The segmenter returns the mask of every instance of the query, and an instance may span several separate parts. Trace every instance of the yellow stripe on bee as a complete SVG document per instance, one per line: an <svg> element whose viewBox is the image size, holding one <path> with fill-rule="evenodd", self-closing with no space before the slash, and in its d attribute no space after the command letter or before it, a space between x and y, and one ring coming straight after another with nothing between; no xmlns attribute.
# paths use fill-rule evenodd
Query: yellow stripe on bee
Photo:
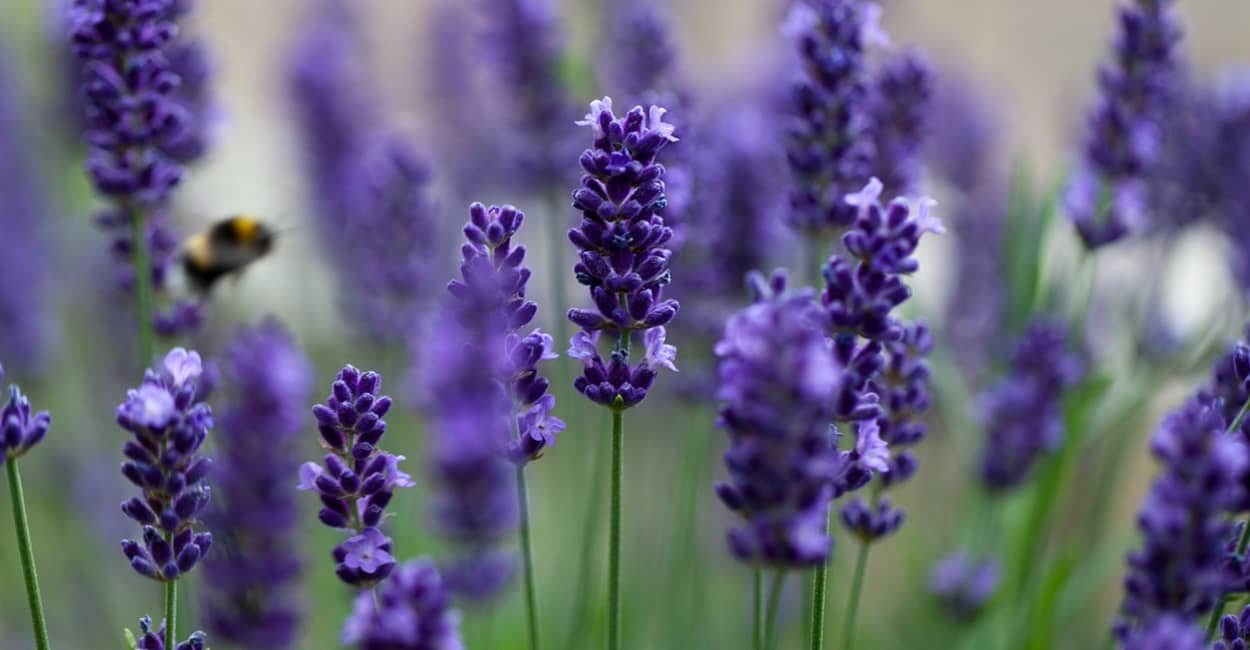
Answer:
<svg viewBox="0 0 1250 650"><path fill-rule="evenodd" d="M231 226L240 243L251 243L255 239L260 228L260 224L256 219L246 216L236 216L231 221Z"/></svg>

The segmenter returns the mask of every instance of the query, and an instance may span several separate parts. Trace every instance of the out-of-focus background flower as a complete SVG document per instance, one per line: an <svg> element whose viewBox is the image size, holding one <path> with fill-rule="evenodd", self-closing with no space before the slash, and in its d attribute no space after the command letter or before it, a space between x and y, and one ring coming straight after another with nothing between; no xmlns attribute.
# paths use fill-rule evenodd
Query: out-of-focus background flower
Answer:
<svg viewBox="0 0 1250 650"><path fill-rule="evenodd" d="M1022 256L1041 251L1041 275L1052 280L1051 305L1063 319L1086 308L1089 325L1073 346L1098 350L1099 369L1081 381L1105 384L1100 405L1066 404L1064 418L1107 433L1125 453L1094 445L1065 468L1053 526L1035 546L1008 539L1011 548L1051 549L1030 579L1037 604L1014 620L1004 613L981 625L941 614L932 590L973 600L989 569L948 561L930 571L978 530L976 477L982 440L977 397L1007 368L1011 346L1002 335L957 324L997 289L959 279L969 255L958 245L999 226L964 220L957 179L939 169L973 164L970 133L986 128L985 176L1005 213L1012 184L1039 205L1057 191L1079 154L1097 66L1106 60L1116 24L1112 0L883 0L883 25L898 50L913 48L930 60L937 82L920 190L937 198L952 234L925 240L906 313L931 320L940 334L934 358L935 405L917 476L891 493L909 514L905 528L874 551L861 614L860 648L923 647L949 637L969 647L1018 647L996 636L1002 628L1028 626L1033 647L1096 647L1119 607L1124 553L1138 542L1133 516L1154 470L1146 440L1160 418L1204 379L1209 360L1239 333L1247 315L1246 286L1235 274L1245 240L1230 240L1219 223L1200 222L1163 237L1130 241L1099 253L1095 282L1069 224L1059 216L1006 248ZM66 648L121 647L120 629L160 606L157 588L133 576L117 550L117 540L130 533L116 506L124 494L113 409L140 377L118 350L131 344L116 325L119 300L96 227L72 112L59 0L5 0L0 6L0 124L14 102L24 142L0 142L0 197L14 180L8 165L20 160L44 209L16 249L17 231L0 230L0 301L22 294L3 276L34 249L50 271L22 288L42 320L32 341L0 340L0 363L54 419L53 432L23 468L54 645ZM391 528L400 558L446 551L428 526L427 426L421 416L420 338L381 345L356 331L365 309L342 300L316 212L328 208L310 182L290 75L290 54L322 3L312 0L201 0L185 26L212 59L211 148L190 170L174 204L175 221L185 234L234 212L259 215L280 231L272 255L215 289L207 327L191 341L208 356L219 358L237 326L276 316L307 350L317 371L310 406L344 362L380 370L400 406L391 417L387 450L406 455L419 488L395 496ZM435 294L453 274L457 234L471 201L515 204L530 216L519 238L528 248L540 324L554 333L565 311L586 301L579 291L553 297L549 269L573 255L556 256L544 231L554 206L546 190L472 181L472 175L506 180L509 175L454 159L466 147L477 164L507 157L506 143L483 138L516 102L489 72L483 0L354 0L372 105L393 133L414 144L429 166L434 227L402 236L444 243L429 261ZM708 401L677 399L676 392L698 393L717 326L670 331L683 373L658 380L669 397L630 418L626 557L627 633L631 648L744 648L750 577L730 556L723 539L730 517L711 492L725 444ZM580 589L598 595L603 577L578 585L584 523L603 481L606 415L569 390L572 361L551 374L567 429L530 473L539 586L548 647L597 648L605 614ZM780 30L787 4L782 0L658 0L671 16L678 72L693 101L668 113L680 131L737 127L686 121L727 112L747 96L763 107L762 122L785 119L768 97L788 77L792 45ZM1188 80L1203 86L1237 83L1250 93L1250 3L1226 1L1179 2ZM567 125L577 144L562 165L574 175L584 129L572 125L585 102L606 92L613 22L602 17L622 4L603 0L557 2L567 47L559 70L577 106ZM302 649L334 648L352 596L332 573L332 533L316 526L314 504L305 499ZM520 594L512 593L494 610L466 614L466 636L471 648L524 648ZM31 648L20 590L0 592L0 648ZM830 608L835 634L851 573L852 539L836 525ZM776 203L779 248L766 262L801 269L806 261L785 232L785 201ZM460 66L481 85L472 106L456 105L441 77ZM16 549L8 532L0 535L0 581L12 586L19 578ZM1029 492L1002 506L998 526L1018 532L1033 497ZM804 606L795 580L782 605L782 620L800 620ZM674 147L685 164L697 159L701 133ZM311 415L298 459L319 454ZM566 200L575 180L555 191L564 224L574 218ZM201 585L193 582L182 598L195 622ZM785 197L790 177L781 172L762 192ZM1020 557L1005 557L1007 581L1018 579ZM779 647L800 647L797 624ZM1099 491L1107 491L1106 505L1089 512ZM693 299L679 318L698 313Z"/></svg>

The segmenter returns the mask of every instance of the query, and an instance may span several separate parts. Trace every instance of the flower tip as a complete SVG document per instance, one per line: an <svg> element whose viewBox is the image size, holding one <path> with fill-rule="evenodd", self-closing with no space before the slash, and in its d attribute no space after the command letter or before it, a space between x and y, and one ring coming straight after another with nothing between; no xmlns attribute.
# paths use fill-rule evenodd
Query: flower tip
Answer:
<svg viewBox="0 0 1250 650"><path fill-rule="evenodd" d="M927 232L940 235L946 233L946 229L940 218L935 214L933 214L933 210L939 203L930 197L924 197L918 200L918 211L916 222L918 227L921 232Z"/></svg>
<svg viewBox="0 0 1250 650"><path fill-rule="evenodd" d="M883 191L884 186L881 180L874 176L868 182L859 192L851 193L845 195L844 200L847 204L864 209L878 201Z"/></svg>
<svg viewBox="0 0 1250 650"><path fill-rule="evenodd" d="M881 26L883 11L881 5L874 3L865 3L861 36L866 44L887 47L891 46L891 39Z"/></svg>

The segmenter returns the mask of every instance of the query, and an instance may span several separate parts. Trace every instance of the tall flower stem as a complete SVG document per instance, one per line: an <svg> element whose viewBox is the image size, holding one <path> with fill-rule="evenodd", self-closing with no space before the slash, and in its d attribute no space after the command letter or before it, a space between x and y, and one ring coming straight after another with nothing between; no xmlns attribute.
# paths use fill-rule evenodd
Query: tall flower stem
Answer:
<svg viewBox="0 0 1250 650"><path fill-rule="evenodd" d="M49 650L50 646L47 629L38 582L31 538L20 475L15 457L10 456L6 460L9 488L15 528L31 617L31 621L37 650Z"/></svg>
<svg viewBox="0 0 1250 650"><path fill-rule="evenodd" d="M823 632L825 616L825 606L829 559L817 566L813 579L811 603L810 650L821 650L823 646ZM825 533L829 531L828 512L825 519Z"/></svg>
<svg viewBox="0 0 1250 650"><path fill-rule="evenodd" d="M786 571L785 569L778 569L773 578L769 591L765 624L765 650L773 650L776 646L777 635L776 622Z"/></svg>
<svg viewBox="0 0 1250 650"><path fill-rule="evenodd" d="M529 646L531 650L539 650L540 644L539 620L531 537L531 532L527 488L524 467L518 465L516 469L517 492L520 520L520 536L522 549Z"/></svg>
<svg viewBox="0 0 1250 650"><path fill-rule="evenodd" d="M140 361L140 367L145 368L153 359L155 340L153 317L153 292L148 249L144 228L144 218L140 210L128 208L131 225L131 241L133 260L136 302L136 312Z"/></svg>
<svg viewBox="0 0 1250 650"><path fill-rule="evenodd" d="M1226 598L1221 598L1217 602L1208 621L1207 630L1208 637L1213 637L1216 631L1226 606ZM1247 414L1250 410L1250 399L1247 399L1241 407L1237 415L1226 429L1226 436L1239 430ZM1243 556L1250 543L1250 518L1243 523L1243 528L1236 547L1236 556Z"/></svg>
<svg viewBox="0 0 1250 650"><path fill-rule="evenodd" d="M753 628L754 650L764 650L765 642L763 593L764 589L764 571L759 565L753 571Z"/></svg>
<svg viewBox="0 0 1250 650"><path fill-rule="evenodd" d="M855 620L860 600L869 552L871 545L865 541L861 541L861 543L856 562L852 584L843 627L843 642L841 646L843 650L851 650L855 637L854 630Z"/></svg>
<svg viewBox="0 0 1250 650"><path fill-rule="evenodd" d="M177 580L170 580L164 583L165 637L165 648L174 648L176 644L177 608ZM166 542L172 547L174 537L170 534L166 534Z"/></svg>
<svg viewBox="0 0 1250 650"><path fill-rule="evenodd" d="M608 600L609 609L608 616L608 650L621 650L620 556L622 516L623 409L614 406L612 412L610 502L609 555Z"/></svg>

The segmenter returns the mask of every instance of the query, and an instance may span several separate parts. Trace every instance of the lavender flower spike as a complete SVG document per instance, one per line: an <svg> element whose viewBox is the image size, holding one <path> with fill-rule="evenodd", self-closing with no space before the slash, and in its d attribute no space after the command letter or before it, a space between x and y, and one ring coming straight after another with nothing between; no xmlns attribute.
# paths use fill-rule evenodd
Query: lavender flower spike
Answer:
<svg viewBox="0 0 1250 650"><path fill-rule="evenodd" d="M716 485L716 492L723 502L746 521L729 531L729 546L740 561L779 567L810 567L826 563L833 543L824 527L840 462L830 431L834 397L844 375L828 351L828 342L822 330L822 314L809 292L785 292L785 275L780 273L756 303L732 316L715 351L720 358L718 397L722 403L717 423L730 437L730 448L724 456L731 480ZM757 273L753 283L765 287L764 278Z"/></svg>
<svg viewBox="0 0 1250 650"><path fill-rule="evenodd" d="M10 385L8 389L8 400L0 409L0 463L19 458L44 439L51 425L51 417L47 411L40 411L32 415L32 408L28 398L23 394L17 385ZM0 365L0 385L4 384L4 368Z"/></svg>
<svg viewBox="0 0 1250 650"><path fill-rule="evenodd" d="M391 500L395 489L415 486L410 476L399 469L398 463L405 458L384 451L379 447L387 426L384 418L392 404L391 397L380 394L382 379L378 373L370 371L362 372L347 364L337 373L326 402L314 405L312 409L324 447L329 451L321 464L306 461L299 470L299 490L317 490L323 506L319 513L320 522L330 527L355 533L332 550L338 577L347 584L368 587L386 578L394 568L391 540L380 531L385 509Z"/></svg>
<svg viewBox="0 0 1250 650"><path fill-rule="evenodd" d="M311 364L283 327L273 320L239 332L227 350L224 371L234 396L221 418L218 436L218 462L213 473L219 488L218 506L210 510L208 518L222 543L205 564L204 620L215 638L246 648L282 649L294 647L301 610L294 592L300 574L298 508L290 478L297 470L295 443L305 424L305 408L312 384Z"/></svg>
<svg viewBox="0 0 1250 650"><path fill-rule="evenodd" d="M873 154L867 105L867 86L863 59L864 41L876 34L873 18L880 11L875 5L857 0L802 0L795 3L783 30L795 40L802 66L802 75L792 91L793 119L788 128L787 157L794 181L789 219L794 228L809 231L847 228L855 220L857 211L843 202L842 196L862 186L870 176L870 166Z"/></svg>
<svg viewBox="0 0 1250 650"><path fill-rule="evenodd" d="M197 454L214 422L210 407L200 400L202 364L199 353L176 347L166 355L159 371L147 370L142 385L128 392L126 401L117 407L116 418L119 425L134 436L122 449L125 460L120 472L143 493L123 503L122 511L142 527L142 540L123 539L121 546L133 569L141 575L160 582L174 581L191 570L208 551L213 541L212 533L195 531L202 526L200 515L208 504L211 490L206 482L212 461Z"/></svg>
<svg viewBox="0 0 1250 650"><path fill-rule="evenodd" d="M916 53L908 52L887 62L874 80L869 108L874 155L873 173L883 181L887 195L898 196L908 195L915 191L920 169L920 150L927 134L929 106L933 92L933 76L927 63Z"/></svg>
<svg viewBox="0 0 1250 650"><path fill-rule="evenodd" d="M372 594L362 592L356 598L354 609L343 630L342 641L364 650L465 650L460 634L458 613L450 608L451 599L445 584L433 564L424 560L414 560L397 569L392 578L383 585L376 597Z"/></svg>
<svg viewBox="0 0 1250 650"><path fill-rule="evenodd" d="M1097 108L1090 114L1083 159L1069 183L1065 202L1068 213L1086 246L1092 249L1114 242L1130 232L1144 227L1145 181L1158 162L1163 118L1175 94L1178 81L1177 46L1181 38L1181 29L1172 8L1173 0L1126 0L1118 10L1120 31L1115 46L1113 61L1099 71L1098 82L1101 92Z"/></svg>
<svg viewBox="0 0 1250 650"><path fill-rule="evenodd" d="M576 124L592 128L594 144L581 155L582 186L573 193L573 206L582 212L581 223L567 235L579 252L579 260L574 269L578 282L589 288L595 309L571 309L567 317L582 329L571 341L570 355L583 361L584 373L575 380L575 388L593 402L616 408L629 408L643 401L660 367L671 367L671 347L664 342L664 326L673 320L679 308L677 301L663 298L663 287L671 281L669 270L671 251L664 247L673 235L661 216L666 204L663 166L656 161L657 154L670 142L675 142L674 127L663 121L665 109L652 105L647 111L638 105L619 118L613 113L611 97L591 102L589 114ZM635 332L647 332L647 354L640 364L630 365L630 342ZM606 364L595 345L604 331L616 340L616 348Z"/></svg>
<svg viewBox="0 0 1250 650"><path fill-rule="evenodd" d="M1125 579L1124 619L1117 623L1117 634L1121 639L1132 638L1134 629L1145 630L1171 616L1190 624L1206 613L1225 594L1226 578L1220 567L1224 559L1224 545L1231 529L1224 515L1238 506L1244 496L1240 480L1250 463L1246 443L1225 433L1226 424L1214 402L1200 394L1166 417L1152 439L1151 450L1163 466L1163 473L1155 479L1136 520L1144 536L1142 547L1128 555L1128 574Z"/></svg>
<svg viewBox="0 0 1250 650"><path fill-rule="evenodd" d="M160 628L154 628L151 619L145 616L140 619L139 624L140 633L138 638L134 640L132 633L127 629L127 636L133 639L136 650L165 650L166 646L164 639L166 635L165 625L162 621ZM207 636L202 632L196 631L185 641L181 642L174 646L174 650L206 650Z"/></svg>

